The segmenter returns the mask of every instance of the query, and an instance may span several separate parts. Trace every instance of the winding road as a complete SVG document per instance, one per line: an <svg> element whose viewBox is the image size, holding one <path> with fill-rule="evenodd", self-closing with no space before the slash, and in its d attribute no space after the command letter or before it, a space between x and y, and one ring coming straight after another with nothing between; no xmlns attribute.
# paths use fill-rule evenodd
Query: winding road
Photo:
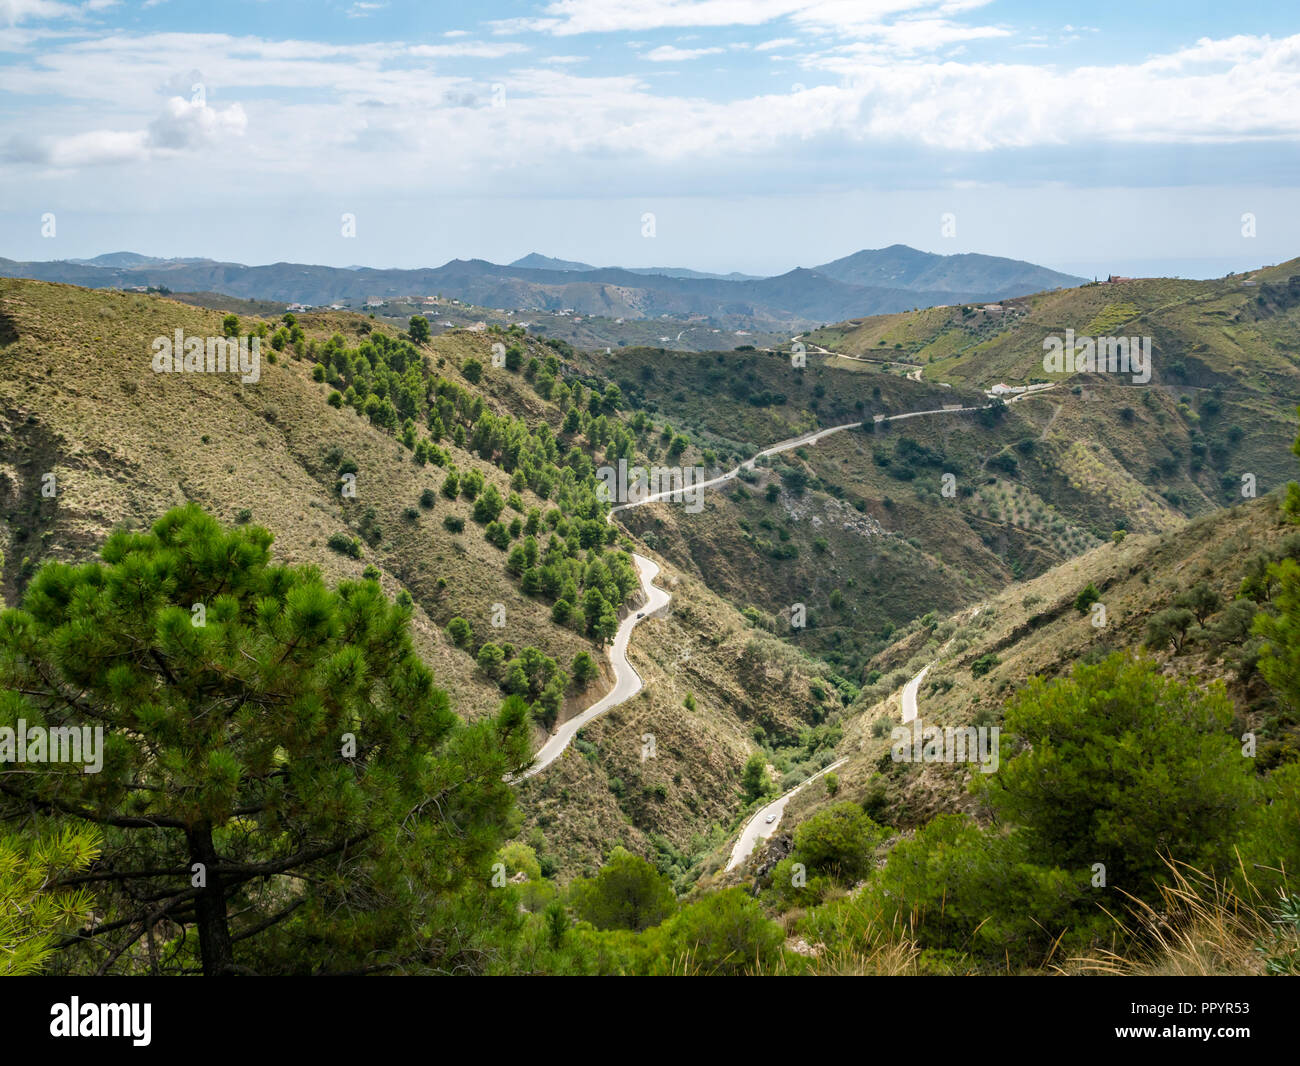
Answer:
<svg viewBox="0 0 1300 1066"><path fill-rule="evenodd" d="M516 775L507 775L507 780L514 782L535 776L554 762L566 749L581 728L641 691L642 680L626 658L631 632L639 622L663 609L671 599L670 593L652 584L661 567L648 558L632 552L646 600L645 605L629 612L618 628L608 656L615 675L615 686L599 700L560 726L535 754L529 767ZM829 435L861 427L864 421L819 429L772 445L724 474L690 486L691 492L723 484L738 477L742 470L753 470L759 459L818 442ZM766 838L777 826L786 801L800 789L800 785L755 814L743 829L727 870L731 870L748 856L759 840ZM969 407L949 406L888 416L875 415L874 422L902 420L936 414L951 414L984 410L994 405L990 404ZM665 491L613 507L606 516L612 524L616 512L681 496L679 489ZM904 722L916 717L916 692L928 669L928 665L904 689ZM1052 383L1014 395L1006 402L1011 403L1054 387ZM766 815L774 812L778 815L768 832L763 833ZM810 781L846 761L840 760L813 776ZM748 850L740 851L747 840L751 841ZM911 712L908 716L909 694Z"/></svg>
<svg viewBox="0 0 1300 1066"><path fill-rule="evenodd" d="M837 768L848 761L846 756L827 766L755 813L745 825L734 847L724 872L730 872L744 862L752 853L761 841L768 838L777 830L785 807L789 800L804 787L823 775ZM769 816L776 816L769 822Z"/></svg>
<svg viewBox="0 0 1300 1066"><path fill-rule="evenodd" d="M561 726L534 755L534 761L527 770L518 775L518 779L525 779L540 773L560 756L582 728L614 707L635 695L643 686L642 679L626 658L631 632L638 622L663 608L670 601L670 594L652 583L661 569L654 561L633 552L632 558L640 577L647 604L630 611L620 624L609 652L609 659L615 673L615 686L599 700Z"/></svg>
<svg viewBox="0 0 1300 1066"><path fill-rule="evenodd" d="M692 492L700 489L718 486L738 477L742 471L754 469L759 459L778 454L806 445L813 444L830 435L862 427L864 420L820 429L783 441L764 449L731 470L708 480L694 483L687 488ZM993 403L983 405L969 406L948 406L887 416L881 415L873 416L876 424L937 414L966 413L989 409ZM611 508L610 518L617 512L651 503L664 501L680 495L682 489L671 489ZM1037 392L1027 392L1012 397L1008 402L1012 403ZM1055 386L1047 385L1041 391Z"/></svg>

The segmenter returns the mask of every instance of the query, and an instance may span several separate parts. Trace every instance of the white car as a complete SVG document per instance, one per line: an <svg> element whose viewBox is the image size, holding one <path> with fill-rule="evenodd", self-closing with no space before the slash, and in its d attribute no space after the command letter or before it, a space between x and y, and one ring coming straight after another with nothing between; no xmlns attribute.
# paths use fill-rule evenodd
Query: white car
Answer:
<svg viewBox="0 0 1300 1066"><path fill-rule="evenodd" d="M769 814L765 820L765 824L771 824L776 820L777 816L776 814Z"/></svg>

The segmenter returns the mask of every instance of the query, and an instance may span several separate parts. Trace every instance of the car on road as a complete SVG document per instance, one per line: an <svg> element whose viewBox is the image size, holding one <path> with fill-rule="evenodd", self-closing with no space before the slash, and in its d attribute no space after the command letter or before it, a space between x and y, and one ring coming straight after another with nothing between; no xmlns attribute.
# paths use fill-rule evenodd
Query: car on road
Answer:
<svg viewBox="0 0 1300 1066"><path fill-rule="evenodd" d="M769 814L765 820L765 824L770 824L774 822L777 816L774 812L773 814Z"/></svg>
<svg viewBox="0 0 1300 1066"><path fill-rule="evenodd" d="M644 617L644 612L639 612L636 616L637 619L640 619Z"/></svg>

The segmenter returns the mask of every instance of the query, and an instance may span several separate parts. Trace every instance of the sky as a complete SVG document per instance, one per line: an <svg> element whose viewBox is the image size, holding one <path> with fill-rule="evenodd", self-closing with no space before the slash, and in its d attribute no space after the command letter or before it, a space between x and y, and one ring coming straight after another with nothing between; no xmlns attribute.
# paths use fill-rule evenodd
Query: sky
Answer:
<svg viewBox="0 0 1300 1066"><path fill-rule="evenodd" d="M0 0L0 256L22 260L82 258L116 250L253 263L285 261L384 267L435 266L455 257L507 262L532 251L599 264L773 274L897 242L939 253L978 252L1024 259L1077 274L1213 276L1300 256L1300 6L1292 0L1238 4L1154 0L566 0L445 2L261 0Z"/></svg>

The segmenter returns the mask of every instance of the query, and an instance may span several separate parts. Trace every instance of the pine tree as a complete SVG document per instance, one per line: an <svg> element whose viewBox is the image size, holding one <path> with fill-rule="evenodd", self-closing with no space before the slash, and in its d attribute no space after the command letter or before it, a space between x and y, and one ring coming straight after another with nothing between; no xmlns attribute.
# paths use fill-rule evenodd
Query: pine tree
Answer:
<svg viewBox="0 0 1300 1066"><path fill-rule="evenodd" d="M59 931L85 922L94 902L89 890L51 887L60 877L85 871L97 854L100 837L94 827L69 827L58 834L29 839L0 830L0 976L36 975L53 952Z"/></svg>
<svg viewBox="0 0 1300 1066"><path fill-rule="evenodd" d="M513 809L513 795L501 775L528 762L528 712L523 701L506 701L499 715L469 726L461 723L410 644L408 607L389 603L376 582L346 582L330 590L314 568L272 565L270 532L253 525L225 531L196 505L167 512L148 533L114 532L102 549L102 561L79 566L49 563L32 579L21 609L0 612L0 724L97 725L105 731L103 772L83 773L52 765L36 773L0 776L0 806L35 814L57 827L88 825L103 831L103 854L92 871L62 883L93 886L101 919L80 941L99 970L140 968L142 938L153 972L345 972L440 966L468 948L461 936L440 935L441 924L489 892L490 864Z"/></svg>

